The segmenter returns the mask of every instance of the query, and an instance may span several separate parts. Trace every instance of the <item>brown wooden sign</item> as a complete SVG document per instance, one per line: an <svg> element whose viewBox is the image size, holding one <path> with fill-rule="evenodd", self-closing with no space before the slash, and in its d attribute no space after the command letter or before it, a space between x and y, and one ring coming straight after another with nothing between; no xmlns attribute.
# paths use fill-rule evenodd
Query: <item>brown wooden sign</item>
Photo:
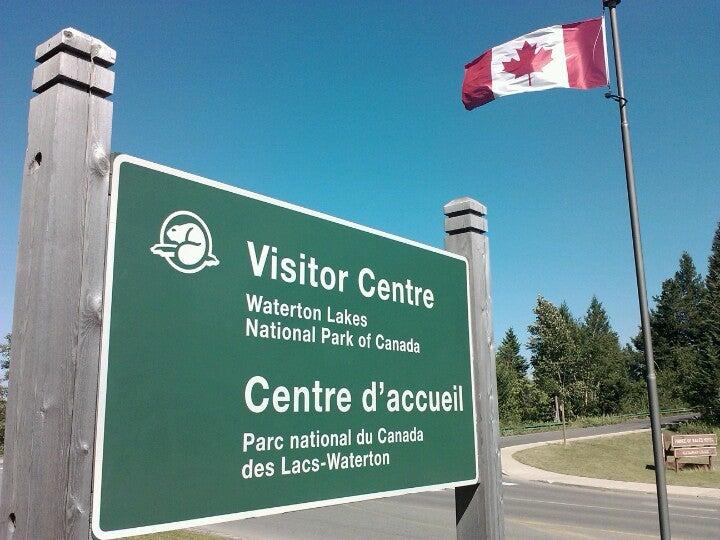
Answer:
<svg viewBox="0 0 720 540"><path fill-rule="evenodd" d="M668 437L663 432L663 444L665 451L666 465L670 465L668 458L674 460L674 468L677 473L680 465L679 458L695 457L708 457L708 467L711 471L713 467L713 457L717 456L717 434L702 434L672 435ZM669 438L671 444L667 444Z"/></svg>
<svg viewBox="0 0 720 540"><path fill-rule="evenodd" d="M674 457L696 457L694 456L704 457L717 456L717 449L714 447L696 447L694 448L680 448L674 449Z"/></svg>
<svg viewBox="0 0 720 540"><path fill-rule="evenodd" d="M700 434L696 435L673 435L671 438L671 446L674 448L688 447L705 446L717 446L717 436L714 434Z"/></svg>

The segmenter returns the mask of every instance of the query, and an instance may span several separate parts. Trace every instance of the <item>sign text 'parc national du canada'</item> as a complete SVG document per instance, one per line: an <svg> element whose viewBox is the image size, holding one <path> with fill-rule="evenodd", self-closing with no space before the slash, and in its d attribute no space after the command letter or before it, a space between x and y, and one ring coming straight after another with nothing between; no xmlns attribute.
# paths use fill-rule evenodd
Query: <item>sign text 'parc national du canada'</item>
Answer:
<svg viewBox="0 0 720 540"><path fill-rule="evenodd" d="M96 537L113 538L473 483L477 481L474 409L466 260L450 253L129 156L114 159L106 273L92 521Z"/></svg>

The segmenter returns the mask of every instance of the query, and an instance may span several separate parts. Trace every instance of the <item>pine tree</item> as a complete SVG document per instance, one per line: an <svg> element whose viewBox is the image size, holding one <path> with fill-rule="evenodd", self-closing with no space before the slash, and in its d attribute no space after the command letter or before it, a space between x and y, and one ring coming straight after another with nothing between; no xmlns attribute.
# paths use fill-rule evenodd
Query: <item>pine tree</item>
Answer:
<svg viewBox="0 0 720 540"><path fill-rule="evenodd" d="M539 422L552 419L552 410L550 397L532 380L526 378L522 380L522 387L520 395L521 407L521 417L523 421L530 422Z"/></svg>
<svg viewBox="0 0 720 540"><path fill-rule="evenodd" d="M695 368L691 374L688 395L689 401L700 409L705 420L720 425L720 221L714 235L705 283L707 290L702 302L703 326L703 336Z"/></svg>
<svg viewBox="0 0 720 540"><path fill-rule="evenodd" d="M606 311L597 297L593 296L581 326L581 376L586 392L584 398L585 414L610 414L620 412L621 402L629 384L629 357L623 355L617 334L612 330Z"/></svg>
<svg viewBox="0 0 720 540"><path fill-rule="evenodd" d="M510 423L519 422L521 415L521 410L520 393L522 388L520 380L512 365L506 360L496 356L496 371L497 385L498 407L500 420L504 423Z"/></svg>
<svg viewBox="0 0 720 540"><path fill-rule="evenodd" d="M528 364L526 360L520 353L520 344L514 331L511 326L507 331L496 355L496 361L499 362L502 360L506 361L517 373L519 377L526 377L528 368Z"/></svg>
<svg viewBox="0 0 720 540"><path fill-rule="evenodd" d="M716 349L720 349L720 221L715 232L708 263L708 269L706 279L706 293L703 304L702 309L704 319L704 331L705 335Z"/></svg>
<svg viewBox="0 0 720 540"><path fill-rule="evenodd" d="M625 412L632 413L648 410L647 387L645 361L643 354L628 342L622 350L622 361L627 377L627 388L623 390L624 393L620 400L619 412Z"/></svg>
<svg viewBox="0 0 720 540"><path fill-rule="evenodd" d="M511 327L507 332L496 354L496 367L498 398L498 404L500 419L504 422L516 422L520 420L522 415L521 406L521 395L524 389L525 373L527 369L524 358L520 354L520 345Z"/></svg>
<svg viewBox="0 0 720 540"><path fill-rule="evenodd" d="M663 282L660 295L654 297L656 305L651 314L651 328L654 356L658 374L658 388L661 399L665 405L678 404L686 399L688 389L687 384L696 369L697 358L704 339L705 321L702 307L706 291L705 285L688 253L684 251L679 261L679 268L673 277ZM638 350L643 351L642 331L633 341Z"/></svg>
<svg viewBox="0 0 720 540"><path fill-rule="evenodd" d="M657 331L659 339L658 346L665 347L671 349L677 346L698 346L702 330L701 304L705 293L705 286L689 254L684 251L679 262L679 269L675 274L673 278L664 282L660 296L656 298L655 321L652 329ZM665 359L672 362L672 355Z"/></svg>

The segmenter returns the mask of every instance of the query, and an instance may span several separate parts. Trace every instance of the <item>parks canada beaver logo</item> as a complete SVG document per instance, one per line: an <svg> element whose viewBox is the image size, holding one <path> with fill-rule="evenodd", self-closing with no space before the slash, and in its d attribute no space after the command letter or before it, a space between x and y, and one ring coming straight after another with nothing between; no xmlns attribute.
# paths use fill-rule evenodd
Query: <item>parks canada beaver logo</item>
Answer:
<svg viewBox="0 0 720 540"><path fill-rule="evenodd" d="M219 265L219 261L212 251L212 239L209 229L203 220L193 212L183 210L174 212L167 217L163 223L160 232L160 242L150 247L150 251L154 254L164 258L171 267L183 273L196 273L206 267Z"/></svg>

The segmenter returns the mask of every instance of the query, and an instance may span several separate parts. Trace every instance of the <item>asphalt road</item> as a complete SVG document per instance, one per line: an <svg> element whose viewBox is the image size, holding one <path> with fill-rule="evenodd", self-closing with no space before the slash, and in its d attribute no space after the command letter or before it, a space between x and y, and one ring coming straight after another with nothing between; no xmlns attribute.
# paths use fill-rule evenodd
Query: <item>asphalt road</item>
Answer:
<svg viewBox="0 0 720 540"><path fill-rule="evenodd" d="M516 482L506 478L504 493L506 537L510 539L598 539L659 538L655 497L651 495L538 483ZM203 529L232 538L273 540L278 539L396 539L400 538L429 539L455 539L454 520L454 493L449 490L444 490L284 514L276 516L250 519L211 526ZM720 500L703 500L685 497L670 497L671 524L674 539L717 539L720 531Z"/></svg>
<svg viewBox="0 0 720 540"><path fill-rule="evenodd" d="M650 428L650 422L648 418L644 418L618 424L585 428L575 428L566 430L568 438L614 433ZM505 447L530 443L552 441L562 439L562 431L558 430L503 437L501 439L501 447ZM693 418L697 415L693 413L680 414L664 416L661 419L661 425L666 425Z"/></svg>

